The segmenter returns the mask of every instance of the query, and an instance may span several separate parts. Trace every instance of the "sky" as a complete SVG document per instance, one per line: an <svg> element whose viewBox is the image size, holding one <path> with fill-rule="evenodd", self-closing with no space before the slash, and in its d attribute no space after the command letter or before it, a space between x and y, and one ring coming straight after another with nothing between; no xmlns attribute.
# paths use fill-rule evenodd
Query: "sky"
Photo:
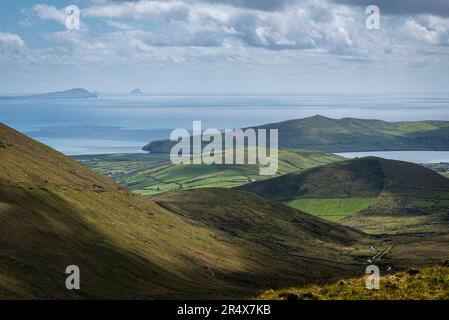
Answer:
<svg viewBox="0 0 449 320"><path fill-rule="evenodd" d="M146 92L392 92L449 92L449 0L181 0L46 0L0 1L0 93L44 92L79 87L102 92L127 92L137 87ZM67 29L65 7L76 4L80 10L80 29ZM380 10L380 29L369 30L364 23L370 14L365 12L368 5L377 5Z"/></svg>

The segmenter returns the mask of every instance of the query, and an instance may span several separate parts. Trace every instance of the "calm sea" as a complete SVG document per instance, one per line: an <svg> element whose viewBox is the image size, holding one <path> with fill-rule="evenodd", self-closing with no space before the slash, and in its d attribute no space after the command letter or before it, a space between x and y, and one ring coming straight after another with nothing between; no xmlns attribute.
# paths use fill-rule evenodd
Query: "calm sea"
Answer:
<svg viewBox="0 0 449 320"><path fill-rule="evenodd" d="M135 96L124 94L104 94L96 99L74 100L44 100L34 99L0 100L0 121L68 155L105 153L138 152L142 146L151 140L168 138L172 128L191 128L193 120L201 120L204 128L216 128L220 129L251 126L310 116L318 114L334 118L349 117L380 119L390 121L413 120L449 120L449 95L421 95L327 94L268 94L194 94L190 95L178 94L158 94Z"/></svg>

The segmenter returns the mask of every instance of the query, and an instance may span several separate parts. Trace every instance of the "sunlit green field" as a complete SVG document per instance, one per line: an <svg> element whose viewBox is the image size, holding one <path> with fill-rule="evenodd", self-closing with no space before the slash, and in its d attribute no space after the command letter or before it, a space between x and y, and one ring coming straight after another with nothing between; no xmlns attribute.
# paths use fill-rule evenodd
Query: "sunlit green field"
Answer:
<svg viewBox="0 0 449 320"><path fill-rule="evenodd" d="M347 216L357 212L370 206L377 198L349 198L341 199L336 199L299 199L287 202L288 205L301 211L332 221L337 221L342 219Z"/></svg>
<svg viewBox="0 0 449 320"><path fill-rule="evenodd" d="M209 165L203 164L197 165L179 164L175 165L170 162L168 155L160 154L112 154L106 155L76 156L72 157L90 168L102 174L110 177L117 182L134 191L144 195L152 195L173 190L217 187L230 188L240 186L252 182L271 178L274 176L260 176L258 165ZM343 159L338 156L319 151L293 150L281 149L279 153L279 163L277 175L293 172L300 172L307 169Z"/></svg>

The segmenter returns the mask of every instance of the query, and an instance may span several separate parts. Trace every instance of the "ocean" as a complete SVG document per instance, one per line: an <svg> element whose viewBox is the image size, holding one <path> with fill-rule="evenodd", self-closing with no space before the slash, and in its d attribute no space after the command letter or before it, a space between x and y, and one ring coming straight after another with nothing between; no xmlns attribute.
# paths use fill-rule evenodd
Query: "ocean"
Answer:
<svg viewBox="0 0 449 320"><path fill-rule="evenodd" d="M392 121L415 120L449 120L449 95L427 94L330 94L326 93L294 94L271 93L231 94L146 94L139 96L133 96L126 94L103 94L97 99L63 100L29 99L0 99L0 121L68 155L139 152L142 147L151 140L168 138L171 131L176 128L191 129L193 120L201 120L204 128L215 128L219 129L245 127L311 116L318 114L332 118L351 117Z"/></svg>

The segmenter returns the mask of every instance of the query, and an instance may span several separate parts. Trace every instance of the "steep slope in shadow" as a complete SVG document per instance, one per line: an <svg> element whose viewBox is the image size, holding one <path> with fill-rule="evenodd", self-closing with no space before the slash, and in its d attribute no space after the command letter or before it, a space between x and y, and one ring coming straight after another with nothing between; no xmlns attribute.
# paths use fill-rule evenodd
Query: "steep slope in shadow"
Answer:
<svg viewBox="0 0 449 320"><path fill-rule="evenodd" d="M247 282L256 288L258 283L264 286L278 286L282 283L320 281L355 272L360 272L363 268L361 263L369 238L359 231L322 220L288 207L248 193L225 189L209 188L166 193L150 198L168 211L191 220L193 224L215 231L215 241L231 244L247 253L247 257L238 262L245 265ZM223 255L211 268L219 274L221 261L232 261L232 257Z"/></svg>
<svg viewBox="0 0 449 320"><path fill-rule="evenodd" d="M40 298L44 299L61 298L90 298L107 297L111 298L154 297L156 292L164 296L175 290L172 281L176 281L176 275L169 273L154 263L120 245L96 227L95 216L91 219L90 223L81 217L80 209L68 200L73 198L83 199L84 210L90 211L99 195L72 190L69 195L55 191L9 187L2 186L0 196L1 243L0 248L0 298ZM81 290L70 291L65 289L65 268L69 265L77 265L81 271ZM106 201L97 204L110 205ZM130 210L127 214L134 214ZM148 287L149 282L152 286Z"/></svg>
<svg viewBox="0 0 449 320"><path fill-rule="evenodd" d="M326 222L264 199L238 191L215 189L172 193L149 200L129 192L108 179L91 171L61 154L0 124L0 298L231 298L252 296L256 290L269 286L280 286L334 278L363 271L360 255L365 255L367 236L352 229ZM65 267L74 264L81 268L81 290L70 291L65 288Z"/></svg>

